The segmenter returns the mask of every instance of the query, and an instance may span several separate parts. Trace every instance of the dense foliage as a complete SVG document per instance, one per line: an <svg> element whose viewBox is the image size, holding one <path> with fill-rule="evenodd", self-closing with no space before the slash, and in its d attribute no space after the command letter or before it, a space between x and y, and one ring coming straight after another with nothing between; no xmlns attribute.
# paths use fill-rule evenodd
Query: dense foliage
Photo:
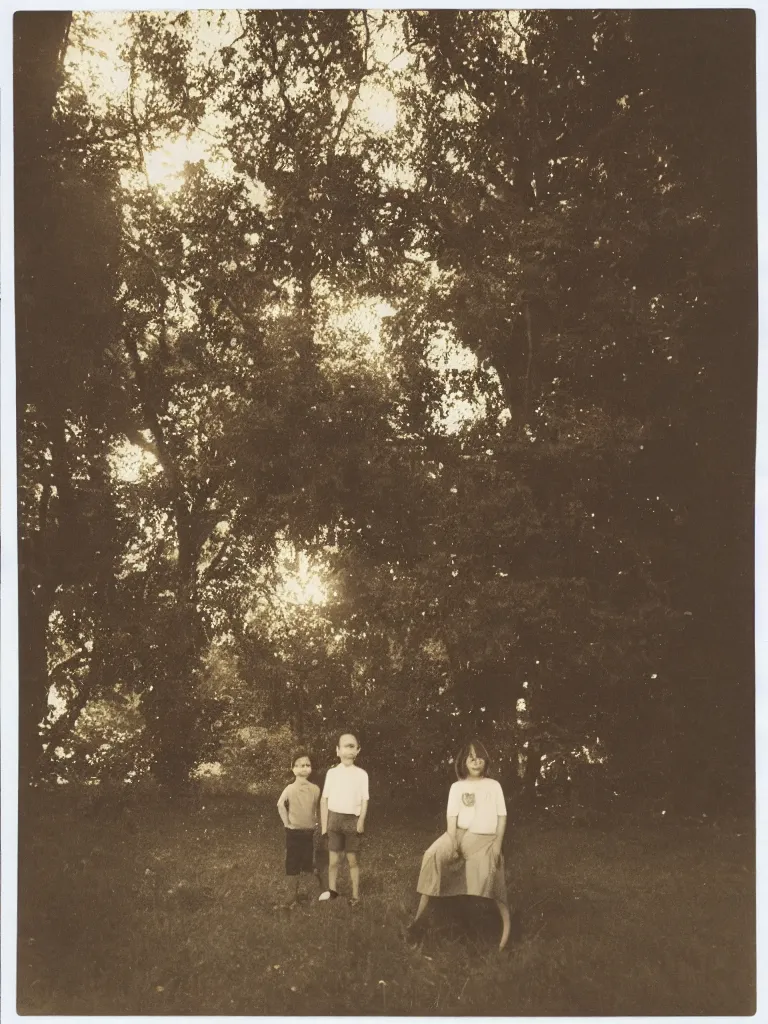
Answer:
<svg viewBox="0 0 768 1024"><path fill-rule="evenodd" d="M136 778L147 771L176 788L212 764L240 786L264 778L293 741L331 755L334 730L353 727L392 785L441 774L458 738L478 730L502 751L501 773L530 805L544 788L593 804L608 794L701 808L752 798L751 501L756 356L753 17L749 12L365 11L137 12L120 20L125 89L98 95L80 73L96 43L88 16L16 16L17 205L22 761L28 779ZM150 179L151 158L167 141L207 138L206 156L187 162L172 185Z"/></svg>

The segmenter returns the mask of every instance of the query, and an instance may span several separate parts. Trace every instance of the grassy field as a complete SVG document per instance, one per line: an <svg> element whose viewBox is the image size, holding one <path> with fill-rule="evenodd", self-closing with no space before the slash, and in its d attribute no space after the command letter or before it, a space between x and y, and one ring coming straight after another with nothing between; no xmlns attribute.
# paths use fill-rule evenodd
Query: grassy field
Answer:
<svg viewBox="0 0 768 1024"><path fill-rule="evenodd" d="M314 897L291 911L282 909L282 830L272 800L216 801L193 809L138 807L123 815L85 813L62 792L41 805L36 821L23 829L19 900L18 1011L33 1014L268 1014L611 1015L748 1014L754 1011L753 843L749 832L736 829L617 826L613 829L512 827L506 854L514 933L508 951L497 953L499 926L494 907L482 901L434 901L427 935L415 949L405 943L402 932L417 903L414 889L422 851L440 831L440 820L406 820L393 810L370 814L359 907L350 907L345 899L321 904Z"/></svg>

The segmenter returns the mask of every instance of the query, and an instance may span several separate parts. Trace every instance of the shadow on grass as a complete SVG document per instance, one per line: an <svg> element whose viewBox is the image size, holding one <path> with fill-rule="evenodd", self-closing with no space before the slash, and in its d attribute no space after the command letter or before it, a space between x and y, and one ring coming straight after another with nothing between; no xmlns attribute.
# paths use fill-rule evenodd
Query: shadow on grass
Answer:
<svg viewBox="0 0 768 1024"><path fill-rule="evenodd" d="M461 947L473 954L481 953L498 944L501 932L501 919L495 904L482 898L466 896L457 896L448 898L436 898L430 901L429 909L422 920L423 924L417 934L419 942L426 952L440 948L447 944ZM520 911L510 907L512 928L510 934L510 944L513 945L521 940L523 935L523 916Z"/></svg>

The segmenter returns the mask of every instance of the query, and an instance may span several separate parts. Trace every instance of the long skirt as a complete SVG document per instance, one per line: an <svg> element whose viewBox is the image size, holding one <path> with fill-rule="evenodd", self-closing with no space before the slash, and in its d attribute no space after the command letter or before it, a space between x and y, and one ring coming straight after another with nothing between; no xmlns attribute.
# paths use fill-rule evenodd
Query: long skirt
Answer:
<svg viewBox="0 0 768 1024"><path fill-rule="evenodd" d="M493 851L494 835L475 834L463 829L457 829L459 856L455 856L453 843L447 832L438 838L424 853L416 891L423 895L439 897L469 895L488 898L508 904L503 856L496 865Z"/></svg>

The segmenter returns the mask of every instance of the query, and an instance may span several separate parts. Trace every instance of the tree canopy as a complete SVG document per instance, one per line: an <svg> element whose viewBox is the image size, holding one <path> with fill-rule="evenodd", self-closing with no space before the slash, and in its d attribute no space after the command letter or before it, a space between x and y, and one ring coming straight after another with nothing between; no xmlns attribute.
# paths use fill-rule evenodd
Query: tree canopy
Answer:
<svg viewBox="0 0 768 1024"><path fill-rule="evenodd" d="M749 802L752 789L751 518L756 361L754 15L745 11L266 11L105 14L17 14L15 23L16 233L22 764L26 780L134 780L146 772L177 788L212 763L239 785L264 778L264 762L295 742L330 752L335 730L355 728L370 761L388 766L387 785L441 771L459 739L477 731L502 749L502 775L529 805L559 778L599 780L604 797L652 798L685 808Z"/></svg>

